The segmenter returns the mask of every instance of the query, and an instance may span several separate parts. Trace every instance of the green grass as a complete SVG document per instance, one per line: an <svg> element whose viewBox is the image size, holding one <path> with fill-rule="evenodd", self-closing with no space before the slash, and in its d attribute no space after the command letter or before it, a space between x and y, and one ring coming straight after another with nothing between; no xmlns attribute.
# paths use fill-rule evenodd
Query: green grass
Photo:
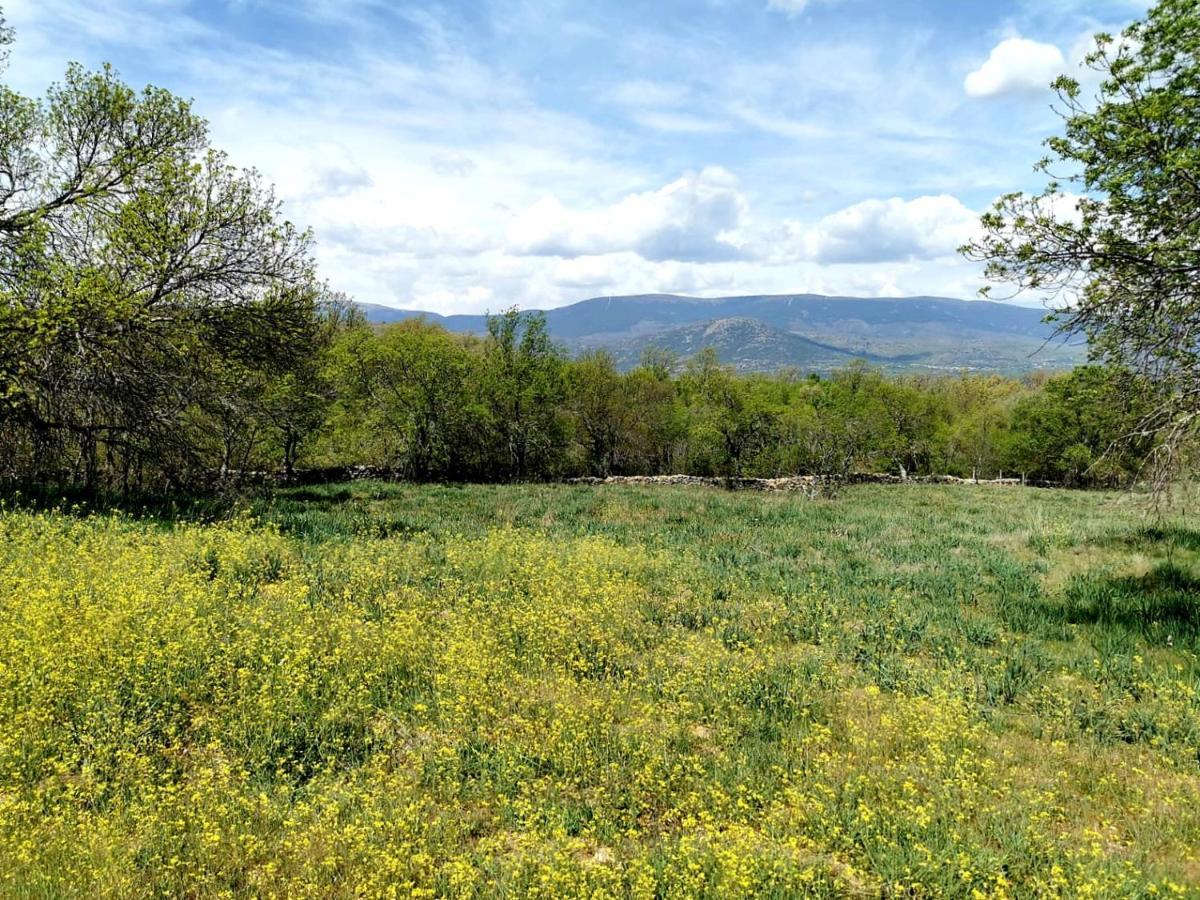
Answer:
<svg viewBox="0 0 1200 900"><path fill-rule="evenodd" d="M404 895L871 896L1200 896L1200 532L1185 516L1154 518L1133 494L947 486L856 486L834 500L709 489L545 486L416 486L365 482L284 491L250 501L253 523L187 525L187 516L221 519L215 506L153 506L154 519L7 514L8 546L0 555L0 600L25 630L0 650L0 675L74 724L66 731L11 704L0 716L0 812L0 863L20 874L7 884L20 896L121 892L132 883L153 886L142 893L351 896L402 886ZM26 661L34 650L54 682L78 685L74 693L40 687ZM35 822L44 852L14 843ZM182 783L197 799L161 813ZM150 737L129 710L144 708L157 729ZM91 625L83 638L61 627L75 616ZM90 778L121 787L76 793Z"/></svg>
<svg viewBox="0 0 1200 900"><path fill-rule="evenodd" d="M810 501L794 495L683 488L524 486L429 486L360 482L283 491L252 503L253 514L309 544L395 536L426 536L441 542L505 527L573 537L600 536L624 545L686 554L699 580L721 592L786 595L816 583L835 589L845 604L870 607L882 597L898 595L923 650L945 649L947 640L965 647L990 647L1003 635L1027 637L1058 662L1118 654L1141 654L1196 679L1200 671L1200 525L1180 513L1163 519L1135 494L958 486L855 486L834 501ZM724 608L735 622L738 610Z"/></svg>
<svg viewBox="0 0 1200 900"><path fill-rule="evenodd" d="M711 582L784 593L818 580L855 599L902 591L930 622L968 621L983 635L988 623L1047 641L1125 643L1142 650L1174 649L1173 661L1192 666L1200 627L1200 605L1196 604L1200 533L1183 515L1165 522L1150 511L1144 499L1132 494L958 486L857 486L834 501L807 501L794 495L665 488L528 486L424 486L361 482L284 491L251 504L253 514L309 544L397 536L426 536L442 541L461 536L481 536L496 528L528 529L552 535L601 536L622 544L689 553Z"/></svg>
<svg viewBox="0 0 1200 900"><path fill-rule="evenodd" d="M428 535L440 541L500 528L530 529L553 535L599 535L623 544L679 554L693 568L690 576L710 593L697 625L719 623L726 643L738 647L787 640L830 643L883 690L922 690L913 660L963 667L975 675L983 715L998 735L1014 729L1040 738L1055 734L1098 747L1146 743L1189 773L1200 767L1200 721L1195 694L1200 685L1200 525L1179 514L1162 519L1137 494L934 486L858 486L833 501L806 501L797 496L665 488L526 486L421 487L360 483L282 493L256 510L286 531L311 542L350 540L363 535ZM788 599L806 591L818 584L832 595L822 618L770 626L778 633L766 634L754 614L760 597ZM1148 679L1182 684L1187 690L1186 714L1165 711L1162 696L1144 688ZM1070 713L1045 708L1059 689L1072 693Z"/></svg>

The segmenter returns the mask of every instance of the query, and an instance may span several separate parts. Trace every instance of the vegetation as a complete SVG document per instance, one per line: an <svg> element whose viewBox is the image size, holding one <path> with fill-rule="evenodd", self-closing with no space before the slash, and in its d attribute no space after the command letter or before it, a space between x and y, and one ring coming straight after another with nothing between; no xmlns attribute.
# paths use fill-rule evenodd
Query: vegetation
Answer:
<svg viewBox="0 0 1200 900"><path fill-rule="evenodd" d="M511 313L491 319L491 332L485 340L449 334L439 326L416 320L374 328L356 325L334 342L326 377L335 388L327 426L306 443L310 466L371 464L411 478L486 481L617 474L782 475L863 471L991 477L1004 474L1073 485L1122 485L1136 477L1153 441L1121 442L1152 402L1151 384L1118 371L1093 368L1023 380L965 373L957 377L888 377L859 363L825 378L788 372L772 375L740 375L721 365L711 350L681 364L664 351L649 351L640 366L622 374L603 350L569 360L549 342L540 316Z"/></svg>
<svg viewBox="0 0 1200 900"><path fill-rule="evenodd" d="M838 501L727 492L529 484L567 476L658 473L741 476L867 471L999 476L1093 488L1132 483L1150 458L1179 462L1196 429L1196 15L1194 2L1165 0L1120 43L1103 39L1092 63L1108 74L1095 110L1063 79L1068 131L1050 149L1080 172L1079 219L1065 224L1047 211L1065 194L1004 198L975 249L996 278L1075 291L1063 323L1094 338L1098 364L1055 376L890 377L857 362L831 375L740 375L707 349L683 361L652 345L630 372L601 351L569 359L536 313L488 316L486 335L458 336L420 319L373 328L315 278L309 236L283 220L271 188L209 146L205 123L170 93L75 67L38 102L0 86L0 478L13 498L0 505L0 890L9 897L912 897L1200 897L1200 533L1183 518L1147 527L1129 494L963 487L850 487ZM410 480L293 487L240 501L211 491L259 477L365 464ZM112 509L44 502L66 488ZM0 67L11 38L0 15Z"/></svg>
<svg viewBox="0 0 1200 900"><path fill-rule="evenodd" d="M962 487L852 488L837 503L716 491L534 486L421 487L362 483L286 492L245 516L208 524L11 509L0 518L0 892L8 896L532 896L759 897L763 896L1134 897L1193 894L1200 879L1200 617L1200 540L1184 521L1148 530L1127 495Z"/></svg>
<svg viewBox="0 0 1200 900"><path fill-rule="evenodd" d="M15 395L0 423L0 443L7 451L0 476L11 483L124 489L200 489L243 481L246 475L368 465L411 480L517 481L620 474L690 474L727 476L842 475L855 471L994 477L1004 474L1074 486L1109 486L1133 482L1156 444L1152 437L1127 441L1153 403L1154 384L1121 370L1093 368L1020 380L966 373L956 377L891 377L858 363L825 378L788 372L771 375L738 375L708 350L681 364L665 352L648 351L641 366L622 374L604 351L570 359L550 341L541 315L512 312L491 318L486 338L456 335L418 319L374 328L363 323L343 304L309 305L302 331L313 349L256 370L213 355L183 384L196 394L170 411L140 404L147 397L104 390L77 395L60 380L46 381L45 402L58 410L53 421L29 405L36 392ZM86 417L107 399L105 414L127 418L102 425ZM167 392L180 371L150 373ZM131 380L136 374L117 367L110 374Z"/></svg>
<svg viewBox="0 0 1200 900"><path fill-rule="evenodd" d="M133 91L108 67L93 73L73 66L40 102L0 88L0 446L0 483L132 492L204 491L279 472L291 477L300 468L375 466L414 480L524 481L606 474L843 475L856 470L989 477L1004 474L1071 485L1114 485L1134 481L1147 458L1167 446L1145 422L1189 393L1115 353L1112 366L1020 381L970 374L954 378L890 377L855 363L826 379L795 372L743 376L722 365L710 348L681 363L661 348L646 347L642 366L623 373L602 351L571 360L550 338L543 315L511 311L487 318L487 334L463 337L418 320L373 329L315 278L309 235L283 220L272 191L256 173L239 170L208 144L206 125L185 102L158 88ZM1159 16L1139 47L1187 40L1189 17L1169 34ZM988 247L995 275L1013 276L998 236ZM1083 119L1076 119L1064 151L1083 140ZM1170 433L1167 450L1177 459L1183 432ZM1183 359L1196 345L1190 337L1173 343ZM12 38L0 22L0 50Z"/></svg>
<svg viewBox="0 0 1200 900"><path fill-rule="evenodd" d="M1159 436L1156 458L1159 483L1177 473L1188 457L1200 418L1200 183L1200 8L1194 0L1160 0L1142 21L1134 23L1118 38L1102 34L1087 62L1103 79L1093 103L1078 80L1064 76L1056 82L1065 132L1046 141L1050 153L1038 166L1053 178L1041 195L1012 194L1002 198L984 219L985 237L965 249L971 257L986 261L990 278L1026 289L1051 292L1058 297L1061 329L1088 334L1096 358L1152 377L1161 390L1157 402L1146 410L1134 433Z"/></svg>
<svg viewBox="0 0 1200 900"><path fill-rule="evenodd" d="M210 470L241 469L269 424L288 463L293 431L290 410L308 401L303 380L325 333L330 304L313 273L308 236L280 218L274 194L255 173L236 169L207 142L206 126L183 101L158 88L135 93L108 67L93 73L74 65L40 102L0 87L0 418L0 454L15 475L42 482L73 481L92 487L115 482L131 488L147 478L169 485L196 480Z"/></svg>

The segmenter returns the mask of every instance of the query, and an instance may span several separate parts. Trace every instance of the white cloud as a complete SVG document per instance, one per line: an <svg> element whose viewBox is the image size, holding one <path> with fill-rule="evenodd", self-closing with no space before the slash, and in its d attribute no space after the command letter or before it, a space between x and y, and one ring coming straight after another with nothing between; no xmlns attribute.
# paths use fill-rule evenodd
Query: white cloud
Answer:
<svg viewBox="0 0 1200 900"><path fill-rule="evenodd" d="M636 258L630 259L626 254L612 254L601 256L584 256L558 261L553 270L552 279L556 284L566 288L579 288L598 289L610 286L619 280L619 271L626 266L638 263Z"/></svg>
<svg viewBox="0 0 1200 900"><path fill-rule="evenodd" d="M671 134L710 134L729 131L728 123L683 113L664 111L643 111L632 114L633 120L643 127L656 131Z"/></svg>
<svg viewBox="0 0 1200 900"><path fill-rule="evenodd" d="M372 187L374 183L368 172L352 160L348 158L340 161L326 161L315 163L311 168L310 187L305 199L317 199L343 197L350 195L358 191Z"/></svg>
<svg viewBox="0 0 1200 900"><path fill-rule="evenodd" d="M987 60L977 69L966 76L964 87L967 94L975 98L986 98L1011 93L1038 91L1046 88L1067 69L1067 62L1062 52L1057 46L1020 37L1010 37L993 48Z"/></svg>
<svg viewBox="0 0 1200 900"><path fill-rule="evenodd" d="M600 210L580 212L569 209L554 196L546 196L520 214L509 231L510 245L515 252L526 255L572 257L630 251L647 260L714 261L736 259L744 254L735 234L744 223L747 205L735 175L720 167L710 167L688 174L658 190L632 194L613 205Z"/></svg>
<svg viewBox="0 0 1200 900"><path fill-rule="evenodd" d="M805 256L819 263L867 263L927 260L953 256L959 246L971 238L978 227L978 215L951 195L922 196L908 201L898 198L865 200L823 218L804 235Z"/></svg>

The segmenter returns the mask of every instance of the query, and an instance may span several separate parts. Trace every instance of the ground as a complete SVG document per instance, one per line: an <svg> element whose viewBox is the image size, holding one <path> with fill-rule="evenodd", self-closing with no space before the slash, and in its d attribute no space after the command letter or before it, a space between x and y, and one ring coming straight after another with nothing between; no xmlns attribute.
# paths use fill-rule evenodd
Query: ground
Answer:
<svg viewBox="0 0 1200 900"><path fill-rule="evenodd" d="M408 486L363 483L283 492L230 517L200 505L88 515L84 509L0 511L0 896L702 896L1123 897L1200 894L1200 534L1180 512L1154 517L1136 495L974 486L858 486L831 500L689 488Z"/></svg>

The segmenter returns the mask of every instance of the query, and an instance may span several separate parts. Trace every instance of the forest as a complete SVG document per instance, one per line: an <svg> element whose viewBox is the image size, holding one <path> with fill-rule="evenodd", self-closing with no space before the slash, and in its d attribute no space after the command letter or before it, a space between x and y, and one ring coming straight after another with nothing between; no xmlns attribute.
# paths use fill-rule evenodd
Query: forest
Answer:
<svg viewBox="0 0 1200 900"><path fill-rule="evenodd" d="M0 433L0 472L7 481L126 491L229 488L257 480L332 477L361 465L408 480L502 482L593 476L654 474L759 477L805 474L844 476L857 472L994 478L1002 475L1074 487L1127 485L1138 476L1154 443L1151 438L1129 439L1154 403L1148 382L1122 370L1094 366L1018 379L967 372L954 376L890 376L859 363L825 377L790 371L766 375L737 375L708 350L684 361L652 348L634 370L621 373L603 350L571 359L551 341L541 314L512 311L490 317L486 337L456 335L420 320L370 327L343 301L305 301L293 348L275 346L267 359L239 361L226 355L200 356L188 374L189 395L164 397L154 390L172 376L116 335L98 373L123 389L97 391L94 383L65 381L55 352L78 353L75 346L47 348L9 404Z"/></svg>

